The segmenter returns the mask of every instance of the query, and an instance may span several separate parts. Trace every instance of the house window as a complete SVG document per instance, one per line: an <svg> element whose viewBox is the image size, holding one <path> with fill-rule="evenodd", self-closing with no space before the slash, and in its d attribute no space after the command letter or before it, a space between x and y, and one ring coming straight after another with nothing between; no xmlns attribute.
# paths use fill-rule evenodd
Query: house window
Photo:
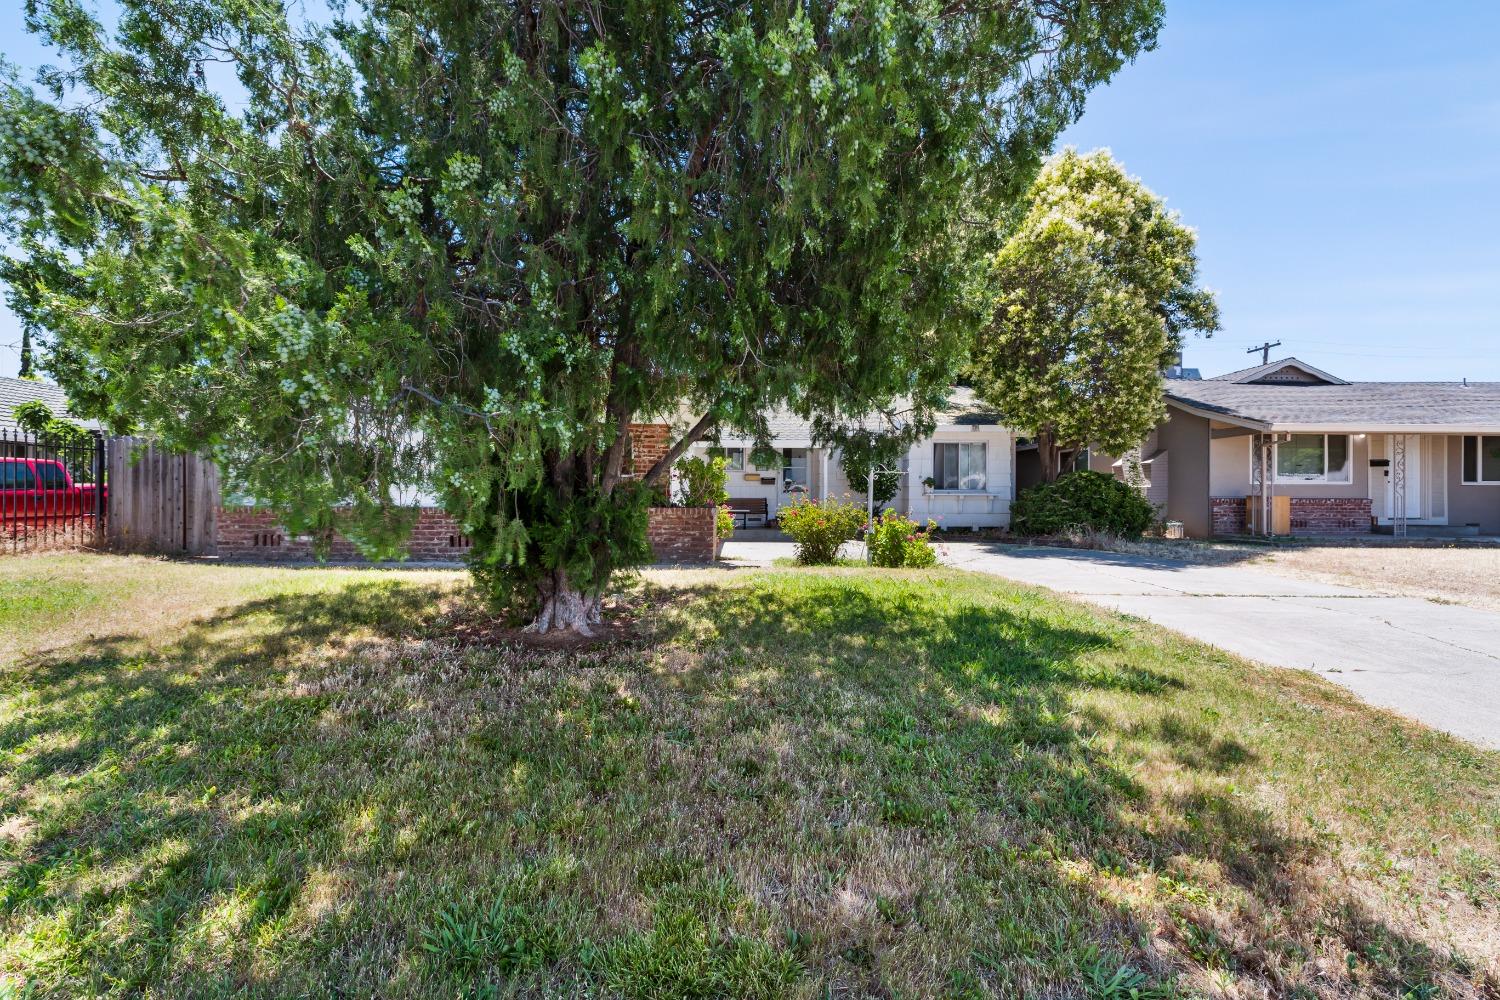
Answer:
<svg viewBox="0 0 1500 1000"><path fill-rule="evenodd" d="M933 478L936 490L984 491L986 487L986 444L936 443L934 447Z"/></svg>
<svg viewBox="0 0 1500 1000"><path fill-rule="evenodd" d="M1350 483L1350 439L1348 435L1293 434L1276 447L1276 477L1278 482L1290 483L1305 482Z"/></svg>
<svg viewBox="0 0 1500 1000"><path fill-rule="evenodd" d="M731 448L709 448L710 457L723 457L726 461L726 471L743 471L745 467L745 449L741 447Z"/></svg>
<svg viewBox="0 0 1500 1000"><path fill-rule="evenodd" d="M1463 441L1462 482L1467 485L1500 485L1500 436L1478 435L1465 435Z"/></svg>

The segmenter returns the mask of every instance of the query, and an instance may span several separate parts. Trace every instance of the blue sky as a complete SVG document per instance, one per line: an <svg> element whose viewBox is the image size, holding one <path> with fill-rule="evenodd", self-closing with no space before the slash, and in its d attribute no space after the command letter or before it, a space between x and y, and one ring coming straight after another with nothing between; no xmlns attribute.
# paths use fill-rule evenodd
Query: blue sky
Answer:
<svg viewBox="0 0 1500 1000"><path fill-rule="evenodd" d="M1189 342L1186 362L1211 374L1246 366L1248 345L1280 339L1273 355L1292 354L1350 379L1500 380L1500 46L1500 4L1485 2L1333 2L1170 0L1160 46L1091 95L1087 112L1063 140L1084 149L1106 146L1198 230L1203 278L1220 296L1225 329L1212 339ZM46 58L21 27L18 2L0 9L0 53L25 68ZM0 375L15 374L20 331L0 305Z"/></svg>

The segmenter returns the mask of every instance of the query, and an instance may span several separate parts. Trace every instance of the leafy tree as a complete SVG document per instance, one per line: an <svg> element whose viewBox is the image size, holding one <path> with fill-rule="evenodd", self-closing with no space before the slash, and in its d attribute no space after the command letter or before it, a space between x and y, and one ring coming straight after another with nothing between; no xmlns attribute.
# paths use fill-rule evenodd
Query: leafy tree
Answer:
<svg viewBox="0 0 1500 1000"><path fill-rule="evenodd" d="M870 471L872 467L877 470L873 481L873 500L877 509L895 496L900 486L900 472L893 471L910 442L905 435L894 433L879 433L860 428L853 428L845 431L840 440L840 464L852 492L863 497L870 483Z"/></svg>
<svg viewBox="0 0 1500 1000"><path fill-rule="evenodd" d="M534 627L586 630L612 569L645 559L646 498L691 442L718 426L765 438L764 413L782 404L828 430L900 394L930 414L974 328L974 230L956 212L998 214L1024 190L1059 131L1079 115L1086 92L1156 40L1162 0L1024 0L1014 3L717 3L704 0L358 0L325 25L291 19L277 2L124 0L112 34L75 0L28 0L27 23L67 64L0 97L0 207L15 254L3 268L14 308L49 339L47 363L84 414L150 431L176 447L213 449L232 485L276 506L293 530L338 529L369 550L387 549L409 521L398 504L404 485L435 487L474 539L472 571L497 604L532 615ZM630 420L688 411L677 441L640 482L625 461Z"/></svg>
<svg viewBox="0 0 1500 1000"><path fill-rule="evenodd" d="M1070 149L1048 162L1035 179L1015 228L993 259L992 279L995 290L988 324L977 338L970 372L979 391L1013 426L1037 437L1046 481L1058 478L1060 450L1093 445L1115 455L1135 447L1165 415L1161 372L1179 356L1185 331L1214 332L1220 325L1214 294L1197 286L1196 235L1104 150L1081 155Z"/></svg>

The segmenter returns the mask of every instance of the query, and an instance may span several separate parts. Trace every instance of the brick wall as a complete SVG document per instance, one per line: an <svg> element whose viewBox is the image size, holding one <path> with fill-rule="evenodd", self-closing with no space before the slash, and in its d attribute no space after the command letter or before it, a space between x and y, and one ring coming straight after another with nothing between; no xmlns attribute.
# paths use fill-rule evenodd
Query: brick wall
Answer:
<svg viewBox="0 0 1500 1000"><path fill-rule="evenodd" d="M1241 497L1214 497L1210 499L1211 507L1211 530L1213 535L1218 536L1245 534L1247 530L1246 521L1246 499Z"/></svg>
<svg viewBox="0 0 1500 1000"><path fill-rule="evenodd" d="M649 512L648 538L657 562L707 563L714 561L716 546L716 507L652 507Z"/></svg>
<svg viewBox="0 0 1500 1000"><path fill-rule="evenodd" d="M629 425L631 460L631 471L638 476L646 474L655 463L669 451L670 447L671 430L668 424L640 424L634 423Z"/></svg>
<svg viewBox="0 0 1500 1000"><path fill-rule="evenodd" d="M263 509L240 507L221 507L217 514L216 552L222 558L253 558L259 560L307 560L313 557L312 538L305 536L292 536L278 525L273 514ZM408 542L409 558L422 561L457 561L464 557L471 544L452 517L440 510L428 508L421 511ZM349 540L335 534L326 557L335 561L355 561L363 558Z"/></svg>
<svg viewBox="0 0 1500 1000"><path fill-rule="evenodd" d="M225 506L218 511L216 551L220 558L293 561L313 559L312 538L291 536L277 524L274 515L263 509ZM657 561L705 563L715 560L715 508L686 508L656 507L649 510L648 537ZM422 509L408 543L409 558L421 561L459 561L466 555L471 543L461 532L456 521L442 510ZM363 558L349 541L335 534L327 556L332 561L359 561Z"/></svg>
<svg viewBox="0 0 1500 1000"><path fill-rule="evenodd" d="M1293 497L1290 503L1291 532L1295 535L1311 535L1324 536L1369 534L1371 530L1371 500L1367 498L1303 498Z"/></svg>

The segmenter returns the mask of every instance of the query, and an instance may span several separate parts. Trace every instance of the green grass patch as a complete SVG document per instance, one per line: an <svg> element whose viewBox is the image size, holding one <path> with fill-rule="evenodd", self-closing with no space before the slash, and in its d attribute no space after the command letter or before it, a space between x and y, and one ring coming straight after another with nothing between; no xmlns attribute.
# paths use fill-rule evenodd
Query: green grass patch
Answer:
<svg viewBox="0 0 1500 1000"><path fill-rule="evenodd" d="M110 597L128 616L167 606L174 615L55 646L47 608L92 606L64 585L8 582L55 594L18 618L16 663L0 673L0 982L31 996L218 996L1019 997L1494 997L1500 936L1500 757L1372 709L1311 675L1260 669L1142 623L957 571L785 570L651 574L627 596L640 620L638 640L580 654L455 646L444 623L469 600L458 575L250 569L160 563L132 596L140 561L100 559L88 565L26 561Z"/></svg>

